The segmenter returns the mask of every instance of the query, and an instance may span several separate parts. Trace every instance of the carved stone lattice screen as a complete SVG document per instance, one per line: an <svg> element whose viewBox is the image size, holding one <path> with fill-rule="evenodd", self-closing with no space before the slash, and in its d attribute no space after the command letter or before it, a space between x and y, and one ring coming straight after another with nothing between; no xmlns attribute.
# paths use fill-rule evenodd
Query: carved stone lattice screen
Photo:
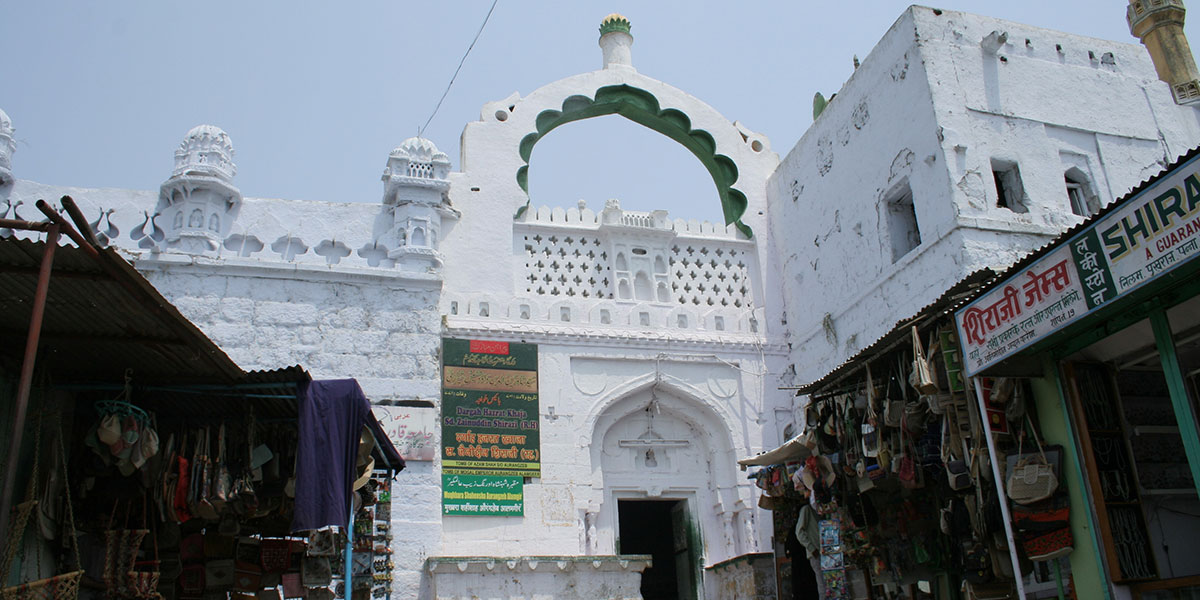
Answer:
<svg viewBox="0 0 1200 600"><path fill-rule="evenodd" d="M748 268L744 251L717 245L685 243L681 241L672 245L670 263L671 289L674 300L682 305L732 307L739 308L746 306L750 292L747 279Z"/></svg>
<svg viewBox="0 0 1200 600"><path fill-rule="evenodd" d="M608 261L609 257L598 237L585 235L530 233L522 236L525 250L525 290L527 294L605 299L611 299L611 268Z"/></svg>

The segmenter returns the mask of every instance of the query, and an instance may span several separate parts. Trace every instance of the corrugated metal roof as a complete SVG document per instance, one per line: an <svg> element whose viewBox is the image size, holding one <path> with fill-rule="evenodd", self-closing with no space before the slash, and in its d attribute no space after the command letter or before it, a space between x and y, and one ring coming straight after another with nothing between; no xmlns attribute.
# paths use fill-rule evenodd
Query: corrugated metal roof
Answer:
<svg viewBox="0 0 1200 600"><path fill-rule="evenodd" d="M251 382L295 382L303 371L298 367L265 373L245 373L221 349L183 315L113 249L99 249L96 258L75 246L58 246L55 251L43 323L37 365L57 382L79 382L122 381L126 367L132 368L137 382L232 384ZM0 360L18 367L22 360L41 260L46 244L13 238L0 239Z"/></svg>
<svg viewBox="0 0 1200 600"><path fill-rule="evenodd" d="M818 380L797 388L797 394L808 394L834 385L846 377L865 360L887 351L894 344L910 335L910 327L927 318L948 312L961 303L967 297L973 297L977 289L987 285L996 278L996 273L990 269L986 268L971 273L952 286L937 299L919 310L912 316L897 322L890 331Z"/></svg>

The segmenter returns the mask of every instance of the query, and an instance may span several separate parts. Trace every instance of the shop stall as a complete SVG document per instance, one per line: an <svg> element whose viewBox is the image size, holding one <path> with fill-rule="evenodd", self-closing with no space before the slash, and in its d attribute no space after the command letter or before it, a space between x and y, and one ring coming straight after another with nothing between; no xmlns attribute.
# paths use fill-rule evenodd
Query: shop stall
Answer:
<svg viewBox="0 0 1200 600"><path fill-rule="evenodd" d="M54 600L94 597L130 599L189 598L370 598L390 595L390 479L405 465L372 414L369 403L354 380L313 381L301 367L246 373L171 305L115 251L102 248L43 202L38 203L48 222L0 221L0 320L0 335L13 339L0 346L0 422L6 454L0 574L3 597ZM47 234L44 244L11 236L15 228ZM74 246L58 246L59 234L69 237Z"/></svg>
<svg viewBox="0 0 1200 600"><path fill-rule="evenodd" d="M1047 442L1062 449L1059 456L1069 487L1070 530L1077 548L1071 559L1080 598L1179 598L1200 593L1200 446L1197 416L1200 363L1200 224L1200 151L1193 150L1162 172L981 288L955 313L955 323L963 343L964 373L976 380L1005 376L1029 383Z"/></svg>
<svg viewBox="0 0 1200 600"><path fill-rule="evenodd" d="M1066 483L1060 482L1062 451L1042 438L1039 416L1028 383L1017 379L966 380L952 310L996 276L984 270L955 285L932 304L820 380L796 390L806 397L802 432L779 449L741 462L749 469L762 491L760 506L771 509L781 570L792 574L781 588L780 598L804 598L804 588L824 598L1013 598L1068 597L1071 593L1071 568L1065 558L1073 551ZM982 390L984 403L977 402L976 387ZM805 583L805 570L816 581Z"/></svg>

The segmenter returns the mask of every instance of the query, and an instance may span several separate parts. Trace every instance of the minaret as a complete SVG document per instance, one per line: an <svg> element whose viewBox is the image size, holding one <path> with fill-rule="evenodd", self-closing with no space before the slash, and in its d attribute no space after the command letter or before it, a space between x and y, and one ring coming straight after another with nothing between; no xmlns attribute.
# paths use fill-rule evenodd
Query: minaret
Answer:
<svg viewBox="0 0 1200 600"><path fill-rule="evenodd" d="M450 207L447 195L450 187L448 178L451 165L449 158L430 141L415 136L404 141L390 153L382 178L385 184L383 203L391 212L392 224L388 231L379 241L389 248L388 255L400 269L412 271L430 271L438 269L442 263L442 256L438 249L443 217L456 218L459 213Z"/></svg>
<svg viewBox="0 0 1200 600"><path fill-rule="evenodd" d="M617 68L624 68L633 69L631 55L631 47L633 43L633 38L630 32L631 26L627 18L617 13L613 13L604 18L599 29L600 33L599 44L602 49L604 69Z"/></svg>
<svg viewBox="0 0 1200 600"><path fill-rule="evenodd" d="M2 110L0 110L0 187L8 185L12 183L14 179L12 173L11 158L16 149L16 145L13 136L14 130L10 117Z"/></svg>
<svg viewBox="0 0 1200 600"><path fill-rule="evenodd" d="M1182 0L1129 0L1127 11L1127 20L1132 34L1140 39L1149 52L1160 79L1171 85L1175 101L1179 104L1189 104L1200 102L1200 75L1183 29L1186 10Z"/></svg>
<svg viewBox="0 0 1200 600"><path fill-rule="evenodd" d="M190 130L175 153L175 165L171 177L162 184L156 211L161 217L156 221L161 224L166 234L163 244L166 248L193 254L202 254L217 251L230 230L242 203L242 194L232 183L237 168L233 161L234 150L229 136L220 128L210 125L201 125Z"/></svg>

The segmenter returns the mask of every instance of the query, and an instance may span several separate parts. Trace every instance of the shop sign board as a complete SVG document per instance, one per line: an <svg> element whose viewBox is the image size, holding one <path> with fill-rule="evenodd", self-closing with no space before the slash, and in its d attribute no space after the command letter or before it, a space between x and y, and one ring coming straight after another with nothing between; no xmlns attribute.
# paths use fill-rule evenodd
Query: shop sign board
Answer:
<svg viewBox="0 0 1200 600"><path fill-rule="evenodd" d="M540 477L540 451L537 346L532 344L445 338L443 342L442 406L442 472L453 474L486 475L505 475L525 477Z"/></svg>
<svg viewBox="0 0 1200 600"><path fill-rule="evenodd" d="M517 476L472 475L443 474L442 497L443 515L478 516L523 516L523 477Z"/></svg>
<svg viewBox="0 0 1200 600"><path fill-rule="evenodd" d="M1067 241L954 314L969 377L1027 347L1096 309L1200 256L1200 157L1192 158L1126 201L1120 207L1092 223Z"/></svg>
<svg viewBox="0 0 1200 600"><path fill-rule="evenodd" d="M375 417L392 443L403 459L407 461L432 461L438 446L435 436L438 410L432 407L414 407L377 405L372 408Z"/></svg>

